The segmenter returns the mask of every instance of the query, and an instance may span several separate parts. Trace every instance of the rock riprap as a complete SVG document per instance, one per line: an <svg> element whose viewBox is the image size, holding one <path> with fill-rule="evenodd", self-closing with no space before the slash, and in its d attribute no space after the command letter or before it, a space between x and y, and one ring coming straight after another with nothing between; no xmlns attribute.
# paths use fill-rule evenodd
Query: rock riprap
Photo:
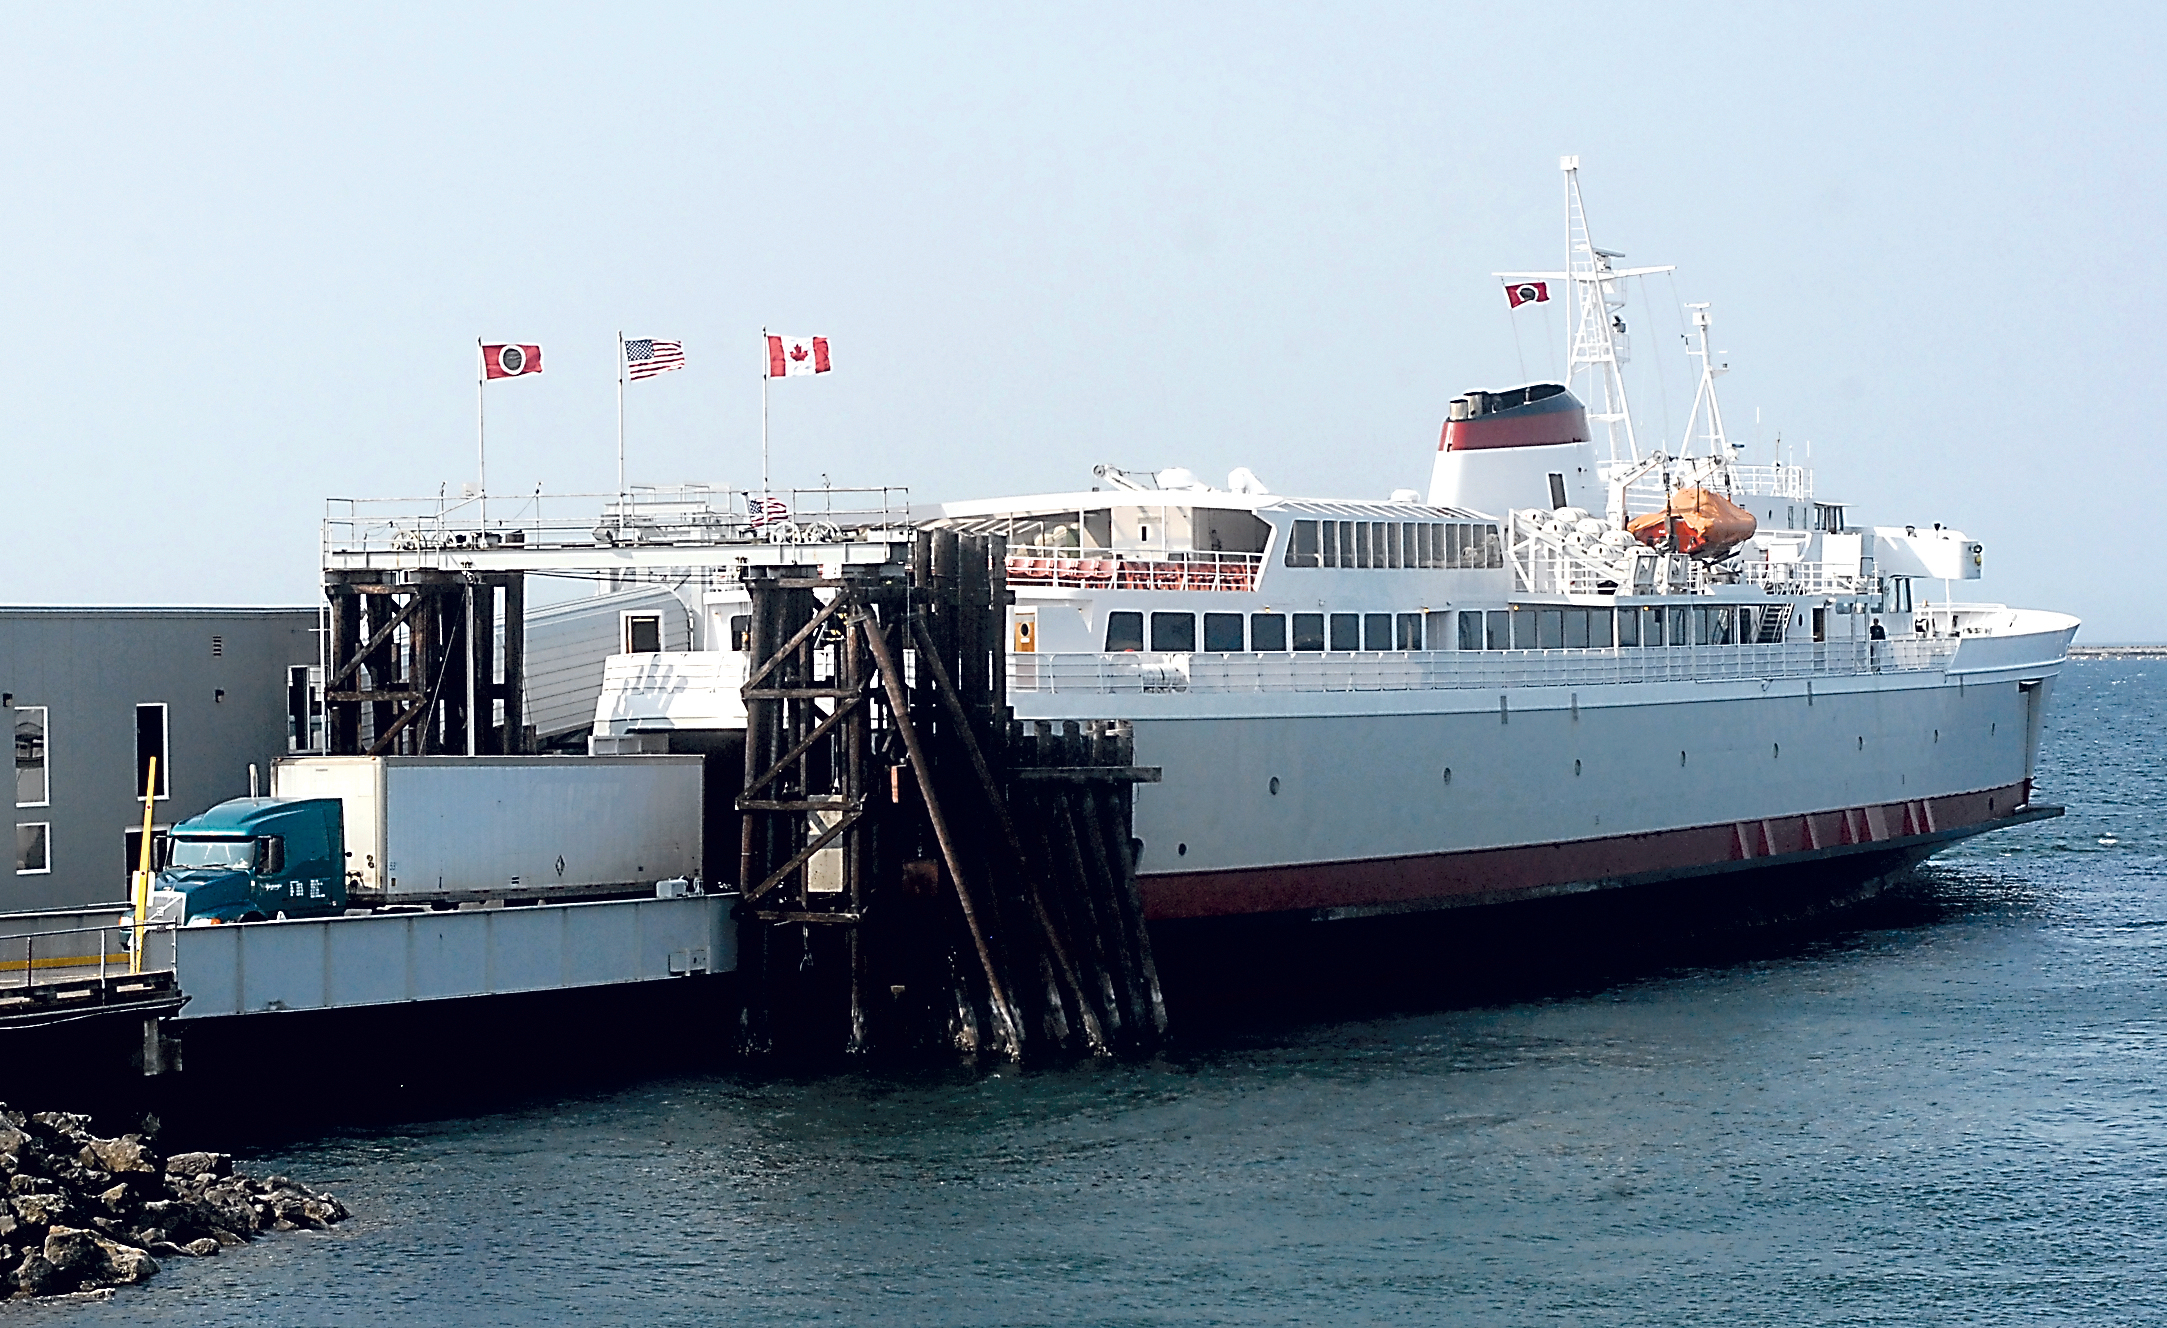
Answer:
<svg viewBox="0 0 2167 1328"><path fill-rule="evenodd" d="M230 1155L197 1151L164 1157L153 1148L149 1132L102 1139L89 1131L90 1117L62 1112L21 1113L0 1104L0 1295L31 1298L139 1283L159 1270L158 1258L210 1256L269 1231L327 1228L349 1215L336 1199L276 1174L258 1181L234 1172Z"/></svg>

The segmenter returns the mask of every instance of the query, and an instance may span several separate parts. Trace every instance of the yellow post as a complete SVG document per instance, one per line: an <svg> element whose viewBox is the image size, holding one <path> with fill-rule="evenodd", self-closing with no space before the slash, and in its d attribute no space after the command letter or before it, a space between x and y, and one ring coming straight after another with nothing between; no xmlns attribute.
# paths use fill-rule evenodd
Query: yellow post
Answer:
<svg viewBox="0 0 2167 1328"><path fill-rule="evenodd" d="M152 874L153 820L157 758L154 754L149 759L143 799L144 811L138 870L133 885L132 896L134 907L133 944L131 950L130 973L141 974L145 929L147 925Z"/></svg>

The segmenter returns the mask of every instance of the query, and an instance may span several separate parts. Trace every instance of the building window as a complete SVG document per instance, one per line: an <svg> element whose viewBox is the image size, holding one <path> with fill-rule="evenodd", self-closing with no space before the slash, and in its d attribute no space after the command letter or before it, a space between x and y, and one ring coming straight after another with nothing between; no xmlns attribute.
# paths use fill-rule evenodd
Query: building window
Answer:
<svg viewBox="0 0 2167 1328"><path fill-rule="evenodd" d="M1250 646L1253 651L1287 651L1287 624L1285 615L1274 613L1256 613L1250 617Z"/></svg>
<svg viewBox="0 0 2167 1328"><path fill-rule="evenodd" d="M16 874L41 874L50 872L49 839L50 823L26 823L17 825Z"/></svg>
<svg viewBox="0 0 2167 1328"><path fill-rule="evenodd" d="M140 799L155 757L155 786L152 795L160 800L169 796L170 772L168 733L168 706L164 703L144 703L136 706L136 763L133 796Z"/></svg>
<svg viewBox="0 0 2167 1328"><path fill-rule="evenodd" d="M630 654L649 653L658 653L662 650L661 633L661 618L659 614L629 614L624 616L624 653Z"/></svg>
<svg viewBox="0 0 2167 1328"><path fill-rule="evenodd" d="M1142 613L1130 611L1108 613L1104 651L1111 653L1138 652L1144 648L1143 622Z"/></svg>
<svg viewBox="0 0 2167 1328"><path fill-rule="evenodd" d="M1204 651L1215 653L1238 653L1244 651L1244 628L1243 615L1236 613L1205 613L1204 618Z"/></svg>
<svg viewBox="0 0 2167 1328"><path fill-rule="evenodd" d="M1307 651L1313 652L1324 651L1326 642L1325 615L1321 613L1297 613L1292 615L1293 635L1293 649L1298 652Z"/></svg>
<svg viewBox="0 0 2167 1328"><path fill-rule="evenodd" d="M1150 649L1156 652L1181 653L1194 652L1196 645L1196 626L1194 614L1185 612L1153 612L1150 616Z"/></svg>
<svg viewBox="0 0 2167 1328"><path fill-rule="evenodd" d="M14 710L14 738L16 785L15 801L17 806L46 806L51 802L47 759L47 734L48 712L46 707L19 707Z"/></svg>
<svg viewBox="0 0 2167 1328"><path fill-rule="evenodd" d="M139 825L124 829L125 863L124 872L130 876L140 870L142 829ZM161 870L167 860L169 838L168 833L169 827L154 825L152 843L152 871Z"/></svg>

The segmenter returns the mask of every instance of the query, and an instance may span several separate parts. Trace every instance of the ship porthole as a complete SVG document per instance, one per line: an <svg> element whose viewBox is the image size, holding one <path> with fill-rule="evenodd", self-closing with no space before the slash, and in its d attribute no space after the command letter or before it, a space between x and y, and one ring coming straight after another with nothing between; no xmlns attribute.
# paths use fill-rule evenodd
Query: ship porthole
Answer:
<svg viewBox="0 0 2167 1328"><path fill-rule="evenodd" d="M1280 779L1275 776L1270 778L1269 783L1269 790L1270 794L1276 796L1280 790Z"/></svg>
<svg viewBox="0 0 2167 1328"><path fill-rule="evenodd" d="M1576 758L1575 763L1575 773L1576 777L1580 776L1582 772L1582 761Z"/></svg>
<svg viewBox="0 0 2167 1328"><path fill-rule="evenodd" d="M1449 785L1452 781L1452 769L1448 767L1443 770L1443 780L1444 784Z"/></svg>
<svg viewBox="0 0 2167 1328"><path fill-rule="evenodd" d="M1186 856L1187 847L1185 843L1179 843L1177 846L1177 856Z"/></svg>

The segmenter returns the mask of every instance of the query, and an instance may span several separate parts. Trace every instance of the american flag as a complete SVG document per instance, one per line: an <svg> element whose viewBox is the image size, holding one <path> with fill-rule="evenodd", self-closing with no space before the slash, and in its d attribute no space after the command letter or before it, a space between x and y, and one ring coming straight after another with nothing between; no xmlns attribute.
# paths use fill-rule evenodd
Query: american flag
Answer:
<svg viewBox="0 0 2167 1328"><path fill-rule="evenodd" d="M749 500L749 524L755 528L773 524L787 523L790 519L790 511L786 501L778 497L754 497Z"/></svg>
<svg viewBox="0 0 2167 1328"><path fill-rule="evenodd" d="M623 344L628 377L635 381L685 367L685 358L681 342L642 338L626 340Z"/></svg>

